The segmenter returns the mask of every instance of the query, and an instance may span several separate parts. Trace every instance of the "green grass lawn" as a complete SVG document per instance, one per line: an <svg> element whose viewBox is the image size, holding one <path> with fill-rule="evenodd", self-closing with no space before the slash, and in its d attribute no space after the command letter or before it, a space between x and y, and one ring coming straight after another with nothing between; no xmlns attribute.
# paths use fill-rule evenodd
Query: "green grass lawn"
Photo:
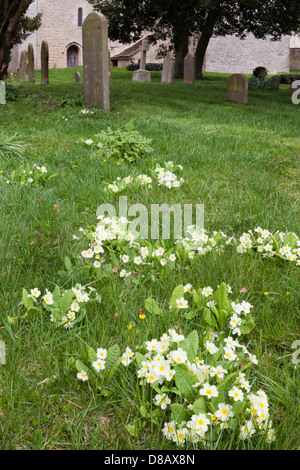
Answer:
<svg viewBox="0 0 300 470"><path fill-rule="evenodd" d="M272 232L295 232L299 237L299 167L300 145L299 106L292 103L288 85L281 85L278 91L249 89L248 104L242 105L226 101L226 74L205 74L206 79L190 87L177 78L171 86L160 84L161 72L151 72L152 84L135 83L126 69L111 69L111 113L93 109L94 114L83 115L83 83L75 83L74 74L79 69L50 69L50 86L41 86L38 70L35 85L14 83L10 88L7 104L0 107L0 142L17 134L17 139L24 142L25 152L21 157L9 155L0 157L0 235L0 339L6 344L6 363L0 366L0 449L134 449L141 450L176 449L176 445L162 437L164 415L151 422L155 392L149 387L141 387L133 365L119 367L101 395L103 384L78 381L73 359L87 361L87 346L108 348L118 343L122 353L127 346L133 349L175 327L182 330L186 337L195 328L201 335L207 327L198 315L190 319L168 312L168 303L175 286L190 283L197 289L210 285L215 291L222 281L231 286L234 298L251 302L255 327L246 340L258 360L251 377L253 385L267 393L276 440L270 445L273 449L299 450L299 366L292 361L293 343L299 339L299 266L285 260L264 258L259 254L241 255L230 245L220 255L213 252L192 262L182 262L167 275L143 277L138 270L131 284L124 282L115 271L94 280L82 269L65 269L66 256L75 265L81 251L88 247L82 242L75 244L73 237L79 230L96 224L96 208L103 203L117 204L117 197L104 190L105 184L130 175L149 174L156 166L170 160L183 167L184 184L175 192L155 185L150 191L142 188L127 190L128 204L204 204L205 227L209 232L218 231L239 238L242 234L259 226ZM23 289L53 290L56 285L69 290L77 283L95 287L101 296L101 303L90 304L84 318L71 329L57 328L41 310L25 316L21 305ZM152 140L153 153L131 164L107 158L83 143L109 127L116 129L131 121L142 136ZM55 178L33 188L20 184L7 184L13 170L20 171L33 163L46 166L49 175L56 174ZM232 440L220 437L216 444L209 441L206 448L263 449L269 446L262 440ZM164 312L157 316L145 310L145 299L152 297ZM140 408L146 403L150 406L149 416ZM140 319L141 308L147 317ZM171 239L165 246L173 247Z"/></svg>

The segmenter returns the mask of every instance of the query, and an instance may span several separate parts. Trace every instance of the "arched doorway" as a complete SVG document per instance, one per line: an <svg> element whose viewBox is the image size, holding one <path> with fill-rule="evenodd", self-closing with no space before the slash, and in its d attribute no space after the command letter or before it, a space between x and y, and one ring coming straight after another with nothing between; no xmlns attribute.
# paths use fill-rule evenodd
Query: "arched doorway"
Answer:
<svg viewBox="0 0 300 470"><path fill-rule="evenodd" d="M76 67L78 66L78 62L79 52L78 47L74 45L72 45L68 48L67 53L67 67Z"/></svg>

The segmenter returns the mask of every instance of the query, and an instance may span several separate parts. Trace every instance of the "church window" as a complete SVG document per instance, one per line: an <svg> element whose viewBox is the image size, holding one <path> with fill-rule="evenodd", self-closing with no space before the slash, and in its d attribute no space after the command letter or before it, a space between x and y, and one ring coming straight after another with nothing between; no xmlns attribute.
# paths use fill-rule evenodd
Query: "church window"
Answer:
<svg viewBox="0 0 300 470"><path fill-rule="evenodd" d="M78 26L81 27L82 25L82 21L83 13L82 8L79 8L78 11Z"/></svg>

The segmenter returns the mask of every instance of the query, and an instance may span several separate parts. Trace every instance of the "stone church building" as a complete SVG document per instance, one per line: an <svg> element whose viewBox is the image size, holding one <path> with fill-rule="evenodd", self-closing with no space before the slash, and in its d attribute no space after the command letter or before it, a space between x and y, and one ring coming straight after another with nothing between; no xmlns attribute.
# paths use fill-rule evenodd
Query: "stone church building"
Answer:
<svg viewBox="0 0 300 470"><path fill-rule="evenodd" d="M9 72L17 72L20 54L22 50L27 49L29 43L33 44L35 59L35 67L40 69L40 54L42 41L47 41L49 46L49 68L59 68L74 67L82 64L82 25L85 18L93 9L92 5L86 0L36 0L30 5L27 14L34 17L37 13L42 13L42 25L37 31L30 35L24 43L14 48L9 68ZM250 35L244 40L232 36L212 38L207 49L203 70L211 72L236 73L251 73L256 66L264 66L272 73L286 72L290 71L290 47L294 44L299 45L288 36L283 37L281 41L259 40ZM125 66L133 62L138 62L140 41L130 45L123 45L117 42L109 41L109 46L112 66ZM151 46L147 58L147 62L163 62L156 58L156 50L158 46ZM190 49L192 53L195 46L191 40Z"/></svg>

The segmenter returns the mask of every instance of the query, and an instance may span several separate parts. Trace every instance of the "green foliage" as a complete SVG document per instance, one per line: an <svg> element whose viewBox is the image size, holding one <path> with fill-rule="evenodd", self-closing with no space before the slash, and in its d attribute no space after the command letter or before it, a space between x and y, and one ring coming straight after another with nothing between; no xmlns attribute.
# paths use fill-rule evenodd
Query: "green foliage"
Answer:
<svg viewBox="0 0 300 470"><path fill-rule="evenodd" d="M95 136L102 145L99 150L99 154L104 156L104 158L110 159L114 159L118 161L122 160L131 163L139 161L142 157L146 157L153 150L150 145L152 140L142 136L139 131L136 130L133 122L129 122L122 127L114 129L109 127Z"/></svg>
<svg viewBox="0 0 300 470"><path fill-rule="evenodd" d="M11 50L15 44L21 44L29 35L40 27L41 23L41 14L39 13L34 17L26 16L26 12L29 6L34 0L12 0L9 2L1 2L0 7L0 28L1 32L0 47L0 79L5 77L11 57Z"/></svg>
<svg viewBox="0 0 300 470"><path fill-rule="evenodd" d="M146 310L150 313L155 313L153 314L159 315L163 312L162 311L157 304L154 299L149 298L145 300L145 306Z"/></svg>
<svg viewBox="0 0 300 470"><path fill-rule="evenodd" d="M7 81L6 83L6 101L9 102L15 102L21 95L17 87L10 85Z"/></svg>
<svg viewBox="0 0 300 470"><path fill-rule="evenodd" d="M86 139L108 125L113 128L120 125L120 120L138 122L140 132L152 138L158 164L170 159L183 165L186 184L177 192L155 188L150 193L136 188L127 192L129 205L138 201L147 206L152 203L201 203L205 203L205 223L209 231L221 228L236 237L259 224L273 231L299 232L297 153L299 146L298 107L291 104L287 85L282 85L278 93L249 91L249 106L238 108L226 102L226 75L205 73L206 81L200 81L187 93L181 81L175 79L171 88L162 87L156 77L144 87L133 86L128 71L112 67L113 82L112 95L116 110L103 120L80 117L77 109L68 111L69 122L61 122L61 112L51 106L71 92L78 93L79 85L74 83L74 69L52 69L50 86L46 90L27 84L15 84L21 98L1 108L0 126L8 137L18 131L19 138L34 146L26 149L26 161L42 160L49 169L58 168L60 177L53 179L50 187L37 186L35 191L1 185L0 248L0 276L1 338L6 343L6 366L0 366L0 407L6 418L1 424L1 448L6 449L138 449L174 450L176 444L163 438L162 427L175 408L184 412L181 420L190 419L192 413L214 413L210 401L198 393L194 403L186 403L173 381L160 388L173 399L169 409L161 410L151 402L158 392L147 384L141 386L132 364L127 368L119 366L107 386L105 377L101 394L99 389L103 377L93 371L88 358L88 344L95 349L95 344L139 347L135 357L137 363L146 361L141 344L173 327L179 332L197 330L203 361L212 356L203 354L202 332L212 330L204 320L202 310L210 299L202 295L201 286L210 285L216 289L221 280L229 281L234 294L228 293L228 300L247 300L254 305L252 312L256 327L242 343L249 346L260 362L251 371L251 385L267 391L276 434L272 448L290 450L300 448L297 418L299 398L299 366L292 362L293 341L298 339L297 318L299 284L298 267L281 259L269 259L259 254L240 255L223 240L224 250L186 260L181 251L170 275L162 276L163 267L156 264L148 275L147 267L135 267L136 278L119 279L121 250L115 252L119 268L105 257L110 265L104 278L91 277L79 268L90 261L79 256L93 238L71 241L80 227L93 226L97 205L111 199L101 191L103 182L129 175L128 167L91 158L90 148L78 144L79 137ZM53 295L55 281L62 289L69 289L76 281L95 287L102 297L102 303L88 304L85 318L70 330L52 327L50 312L34 302L27 317L22 319L25 308L18 306L23 286L47 286ZM263 449L267 447L263 440L240 441L231 427L216 436L210 429L205 449ZM175 286L191 283L196 293L184 293L190 308L174 313L169 311L169 301ZM138 314L147 298L153 298L163 311L161 315L149 314L141 321ZM80 383L76 378L75 358L88 369L89 381ZM245 399L231 405L241 424L245 414ZM141 159L133 172L148 173L152 162ZM14 157L0 162L4 174L16 166ZM64 281L57 276L66 256ZM135 430L135 438L124 429L129 422ZM157 425L150 419L156 411L160 411ZM195 444L187 443L183 449L195 449ZM57 203L63 208L60 213L52 208ZM218 352L209 365L217 365ZM15 318L13 324L6 320L8 315ZM129 332L126 327L130 322L133 326Z"/></svg>
<svg viewBox="0 0 300 470"><path fill-rule="evenodd" d="M3 183L11 185L19 185L31 188L38 186L44 186L50 181L57 176L57 173L49 174L46 168L35 165L25 164L27 165L22 165L16 170L12 170L9 174L1 173L0 176L0 183Z"/></svg>
<svg viewBox="0 0 300 470"><path fill-rule="evenodd" d="M78 94L74 96L72 95L68 95L62 99L58 100L57 103L59 108L70 108L83 107L84 105L84 98L82 94Z"/></svg>
<svg viewBox="0 0 300 470"><path fill-rule="evenodd" d="M0 158L21 157L22 157L25 151L25 143L17 138L17 134L14 134L14 135L8 138L3 139L0 139Z"/></svg>

